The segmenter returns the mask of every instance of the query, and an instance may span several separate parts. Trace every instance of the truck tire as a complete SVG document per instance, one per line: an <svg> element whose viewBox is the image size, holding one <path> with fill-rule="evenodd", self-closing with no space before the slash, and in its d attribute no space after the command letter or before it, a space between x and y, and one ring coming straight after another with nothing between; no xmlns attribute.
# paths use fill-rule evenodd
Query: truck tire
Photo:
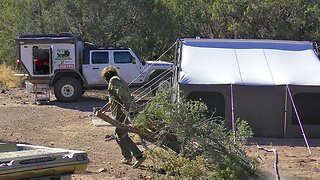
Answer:
<svg viewBox="0 0 320 180"><path fill-rule="evenodd" d="M166 74L166 76L161 76L164 72L165 71L156 71L150 75L150 87L153 95L156 95L156 92L159 90L166 90L170 89L172 76L173 75L171 71L169 74L164 73Z"/></svg>
<svg viewBox="0 0 320 180"><path fill-rule="evenodd" d="M156 95L157 92L163 90L169 90L171 86L171 80L170 82L171 78L169 77L164 77L166 78L162 78L161 80L159 79L157 80L158 82L154 84L151 88L152 90L152 94L155 95Z"/></svg>
<svg viewBox="0 0 320 180"><path fill-rule="evenodd" d="M171 85L170 80L168 79L162 79L162 81L161 79L157 85L157 87L152 88L153 90L152 94L153 93L155 96L157 92L160 91L166 90L170 89Z"/></svg>
<svg viewBox="0 0 320 180"><path fill-rule="evenodd" d="M55 85L54 86L54 93L58 101L66 102L70 102L75 101L81 96L83 89L82 91L82 87L79 81L74 78L70 77L66 77L57 81Z"/></svg>

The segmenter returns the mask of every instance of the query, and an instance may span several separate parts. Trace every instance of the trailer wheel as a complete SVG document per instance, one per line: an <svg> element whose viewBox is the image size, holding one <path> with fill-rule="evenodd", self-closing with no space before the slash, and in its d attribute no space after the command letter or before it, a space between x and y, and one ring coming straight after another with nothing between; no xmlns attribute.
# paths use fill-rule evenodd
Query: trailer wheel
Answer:
<svg viewBox="0 0 320 180"><path fill-rule="evenodd" d="M74 78L70 77L66 77L59 80L58 81L55 85L54 88L54 93L58 101L69 102L75 101L81 96L82 92L82 87L79 81Z"/></svg>

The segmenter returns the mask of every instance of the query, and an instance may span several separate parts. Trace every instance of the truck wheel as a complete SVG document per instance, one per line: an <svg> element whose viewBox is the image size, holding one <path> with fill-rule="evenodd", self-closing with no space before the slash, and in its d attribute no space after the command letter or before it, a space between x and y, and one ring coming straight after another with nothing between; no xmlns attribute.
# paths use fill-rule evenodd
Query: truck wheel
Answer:
<svg viewBox="0 0 320 180"><path fill-rule="evenodd" d="M58 81L55 85L54 88L54 93L58 101L69 102L75 101L81 96L82 92L82 87L79 81L74 78L70 77L66 77L59 80Z"/></svg>
<svg viewBox="0 0 320 180"><path fill-rule="evenodd" d="M158 83L154 86L152 87L152 91L153 95L157 95L155 94L159 91L167 90L170 89L171 85L170 81L170 77L169 79L163 79L158 82L160 83Z"/></svg>

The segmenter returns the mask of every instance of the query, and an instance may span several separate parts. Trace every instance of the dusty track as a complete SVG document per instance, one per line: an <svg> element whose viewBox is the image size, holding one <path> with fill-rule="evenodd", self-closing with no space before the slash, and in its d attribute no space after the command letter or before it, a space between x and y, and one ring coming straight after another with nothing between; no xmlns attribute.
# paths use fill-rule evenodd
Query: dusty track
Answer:
<svg viewBox="0 0 320 180"><path fill-rule="evenodd" d="M8 89L4 92L0 92L0 115L1 119L0 128L0 142L13 142L80 150L84 150L89 154L90 162L87 171L82 173L74 174L72 180L79 180L124 179L144 179L151 176L145 169L133 169L129 166L121 165L118 162L121 157L118 147L114 140L105 142L104 139L105 134L113 134L114 127L94 127L89 117L92 111L93 107L102 106L105 102L106 95L104 90L87 91L82 98L77 102L73 103L61 103L56 101L52 94L50 103L38 105L34 104L34 98L33 94L28 94L22 89L14 88L16 89ZM279 165L280 175L282 179L320 179L320 139L310 139L311 148L313 155L309 155L302 139L277 139L255 138L252 143L258 142L262 147L274 148L278 150L279 154ZM258 150L255 145L247 145L246 149L249 155L257 157L261 162L261 167L266 175L265 179L275 179L273 170L274 154ZM151 164L147 160L145 164Z"/></svg>

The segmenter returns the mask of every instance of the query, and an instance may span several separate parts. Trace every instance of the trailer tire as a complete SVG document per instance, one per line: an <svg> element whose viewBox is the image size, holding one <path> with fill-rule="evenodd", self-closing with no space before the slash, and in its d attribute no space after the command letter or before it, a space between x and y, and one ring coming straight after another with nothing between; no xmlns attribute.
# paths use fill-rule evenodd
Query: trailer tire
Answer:
<svg viewBox="0 0 320 180"><path fill-rule="evenodd" d="M77 79L70 77L67 77L60 79L55 83L54 88L54 93L58 101L67 102L72 102L77 100L82 94L82 87L80 83Z"/></svg>

